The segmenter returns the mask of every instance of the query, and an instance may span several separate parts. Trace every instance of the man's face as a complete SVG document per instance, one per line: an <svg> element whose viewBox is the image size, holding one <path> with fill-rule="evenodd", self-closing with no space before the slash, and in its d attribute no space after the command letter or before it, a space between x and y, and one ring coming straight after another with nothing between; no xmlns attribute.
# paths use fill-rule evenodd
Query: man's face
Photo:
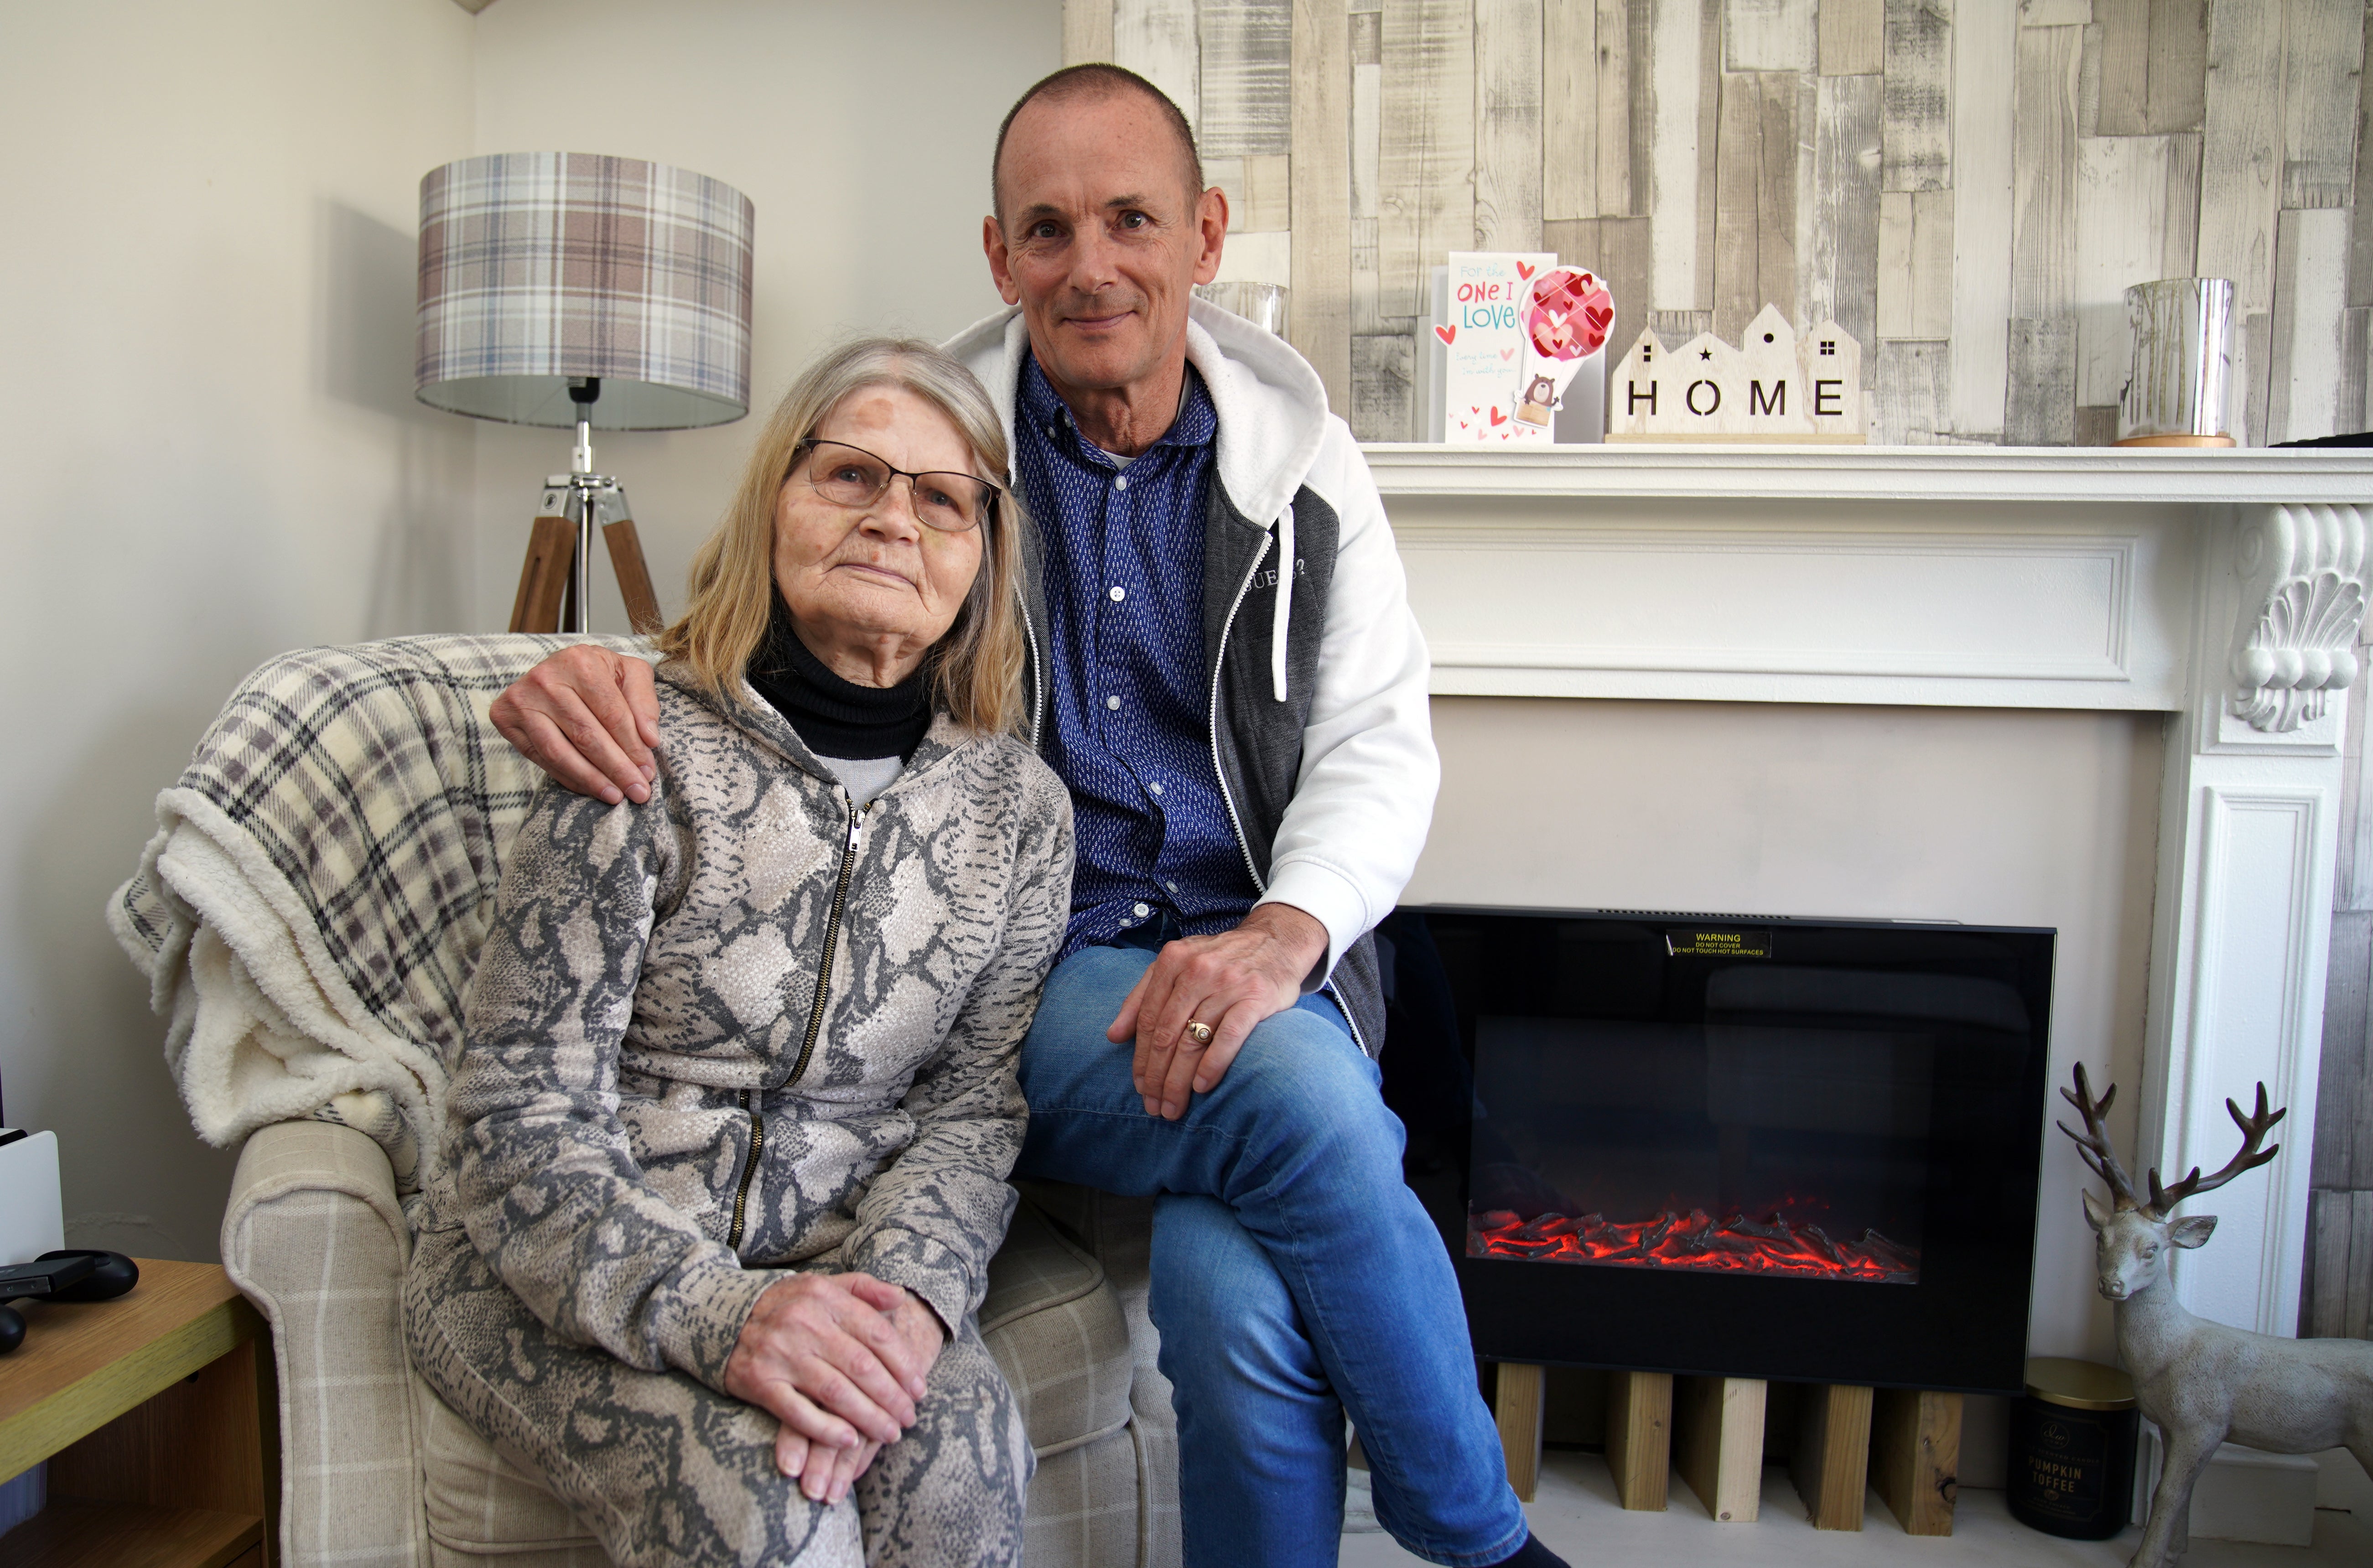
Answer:
<svg viewBox="0 0 2373 1568"><path fill-rule="evenodd" d="M1021 306L1037 358L1058 390L1121 390L1160 375L1171 357L1182 357L1190 289L1216 273L1226 226L1226 203L1220 191L1195 192L1179 143L1156 107L1137 92L1116 92L1028 104L1010 127L999 173L1005 221L985 220L984 242L995 281L1005 302Z"/></svg>

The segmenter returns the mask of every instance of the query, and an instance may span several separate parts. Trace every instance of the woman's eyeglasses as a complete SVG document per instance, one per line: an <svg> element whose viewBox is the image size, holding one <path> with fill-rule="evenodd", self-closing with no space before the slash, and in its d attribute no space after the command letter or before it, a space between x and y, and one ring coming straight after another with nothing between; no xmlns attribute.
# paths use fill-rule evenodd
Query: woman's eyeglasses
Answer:
<svg viewBox="0 0 2373 1568"><path fill-rule="evenodd" d="M806 481L824 499L850 508L868 507L883 496L895 476L909 479L915 517L923 524L940 532L964 532L995 519L999 486L974 475L950 472L912 473L897 469L875 454L845 442L810 437L797 451L811 457Z"/></svg>

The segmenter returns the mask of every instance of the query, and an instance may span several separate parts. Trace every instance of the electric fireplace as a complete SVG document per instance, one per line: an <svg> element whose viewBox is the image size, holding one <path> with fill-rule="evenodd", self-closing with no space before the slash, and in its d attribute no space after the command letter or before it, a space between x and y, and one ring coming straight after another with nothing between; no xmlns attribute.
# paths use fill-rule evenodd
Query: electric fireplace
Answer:
<svg viewBox="0 0 2373 1568"><path fill-rule="evenodd" d="M1385 1094L1410 1129L1408 1172L1455 1259L1477 1353L1486 1359L1999 1393L2022 1387L2047 1060L2053 932L1944 924L1433 907L1399 910L1382 929L1389 989Z"/></svg>

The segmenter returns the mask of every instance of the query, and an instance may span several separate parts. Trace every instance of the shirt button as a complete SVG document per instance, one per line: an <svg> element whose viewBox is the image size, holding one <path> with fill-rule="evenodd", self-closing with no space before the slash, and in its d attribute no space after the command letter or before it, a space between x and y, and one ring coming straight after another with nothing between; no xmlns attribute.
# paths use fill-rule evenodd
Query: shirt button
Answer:
<svg viewBox="0 0 2373 1568"><path fill-rule="evenodd" d="M1106 696L1106 705L1109 709L1117 710L1121 706L1121 699L1117 695Z"/></svg>
<svg viewBox="0 0 2373 1568"><path fill-rule="evenodd" d="M1148 917L1151 912L1150 907L1143 903L1138 903L1133 906L1133 914L1140 919Z"/></svg>
<svg viewBox="0 0 2373 1568"><path fill-rule="evenodd" d="M1178 893L1178 884L1174 881L1165 881L1164 885L1167 890L1174 894Z"/></svg>
<svg viewBox="0 0 2373 1568"><path fill-rule="evenodd" d="M1115 484L1115 489L1125 492L1128 487L1128 481L1125 475L1116 477Z"/></svg>
<svg viewBox="0 0 2373 1568"><path fill-rule="evenodd" d="M1116 603L1124 601L1127 597L1125 589L1119 586L1112 586L1108 591L1109 597L1112 601Z"/></svg>
<svg viewBox="0 0 2373 1568"><path fill-rule="evenodd" d="M1150 791L1157 796L1163 792L1163 787L1159 781L1149 783Z"/></svg>
<svg viewBox="0 0 2373 1568"><path fill-rule="evenodd" d="M1057 427L1051 425L1046 427L1046 433L1049 439L1057 438L1058 432Z"/></svg>

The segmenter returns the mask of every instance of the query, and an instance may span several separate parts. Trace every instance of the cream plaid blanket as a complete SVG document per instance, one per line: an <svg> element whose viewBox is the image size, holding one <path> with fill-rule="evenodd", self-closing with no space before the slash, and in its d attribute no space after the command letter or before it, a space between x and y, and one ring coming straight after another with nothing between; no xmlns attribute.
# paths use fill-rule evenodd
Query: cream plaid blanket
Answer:
<svg viewBox="0 0 2373 1568"><path fill-rule="evenodd" d="M346 1123L386 1149L402 1194L416 1193L436 1147L447 1075L460 1050L461 1002L485 934L502 859L541 777L492 727L487 709L497 695L550 651L581 638L516 635L425 637L286 653L251 674L204 735L181 779L157 798L158 830L106 910L110 930L150 982L152 1007L170 1020L164 1052L199 1134L228 1147L265 1124L307 1117ZM647 651L636 641L599 638L622 651Z"/></svg>

